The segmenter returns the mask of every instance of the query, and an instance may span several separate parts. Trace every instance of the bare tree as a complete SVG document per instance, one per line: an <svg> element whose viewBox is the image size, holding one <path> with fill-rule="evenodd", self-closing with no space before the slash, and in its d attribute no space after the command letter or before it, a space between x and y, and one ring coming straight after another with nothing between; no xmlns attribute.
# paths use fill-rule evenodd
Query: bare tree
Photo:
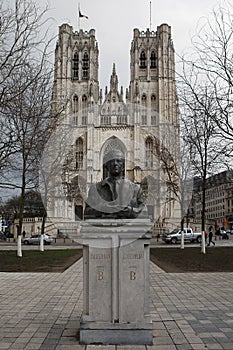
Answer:
<svg viewBox="0 0 233 350"><path fill-rule="evenodd" d="M38 177L39 161L46 140L49 136L52 126L50 117L52 88L52 66L49 62L49 48L53 39L48 38L45 17L48 9L40 10L36 2L25 0L14 0L14 8L8 7L0 0L1 17L0 36L0 126L4 133L0 143L0 165L1 187L18 188L20 193L19 233L21 234L26 191L38 187Z"/></svg>
<svg viewBox="0 0 233 350"><path fill-rule="evenodd" d="M21 76L21 79L26 85L28 80L33 81L33 83L9 104L9 116L7 120L16 135L17 140L14 145L15 154L11 159L11 163L8 167L8 169L14 177L14 183L15 187L19 187L21 192L20 214L19 221L19 228L21 233L26 190L33 189L38 186L38 163L46 141L50 131L50 112L51 90L51 75L49 71L47 72L43 71L43 73L34 80L33 79L34 74L33 67L27 67L29 68L26 76ZM25 70L21 73L25 73Z"/></svg>
<svg viewBox="0 0 233 350"><path fill-rule="evenodd" d="M12 6L2 0L0 0L0 94L0 126L1 130L0 151L0 174L1 176L11 162L11 158L16 152L15 145L18 141L13 122L10 126L9 119L11 114L10 109L15 100L19 100L21 95L32 85L37 78L41 77L49 54L48 48L51 43L47 35L45 14L47 13L47 8L40 10L38 5L34 1L22 0L15 0ZM33 66L33 75L30 74L31 79L25 79L28 73ZM12 187L11 183L5 183L4 186Z"/></svg>
<svg viewBox="0 0 233 350"><path fill-rule="evenodd" d="M208 84L208 94L211 90L212 103L214 104L214 111L210 116L216 125L221 136L226 139L231 147L232 149L233 137L233 70L232 66L233 46L233 8L229 1L225 1L220 4L223 4L214 9L208 18L201 22L197 35L194 36L192 40L193 48L192 57L189 62L195 71L205 81L206 87ZM227 155L232 157L232 153L230 151Z"/></svg>
<svg viewBox="0 0 233 350"><path fill-rule="evenodd" d="M184 127L184 139L189 147L189 154L194 170L194 174L200 178L201 184L201 189L200 194L202 206L201 211L201 223L202 231L205 231L205 218L206 210L205 206L206 186L207 177L211 174L218 172L220 168L226 168L229 164L228 158L232 155L232 131L233 126L232 122L233 74L232 64L233 44L233 23L232 8L227 1L224 8L219 6L204 23L197 34L192 40L193 44L191 55L182 58L183 67L182 72L178 74L179 80L178 86L181 116Z"/></svg>
<svg viewBox="0 0 233 350"><path fill-rule="evenodd" d="M208 176L213 173L218 172L219 167L222 167L226 162L226 157L229 153L229 144L222 139L221 134L218 127L215 122L213 117L215 117L217 105L214 93L208 81L204 80L203 76L198 74L198 72L193 65L189 71L186 65L182 75L182 81L179 86L179 94L181 117L184 128L183 140L187 143L189 150L189 157L194 171L194 175L198 176L201 180L201 201L202 205L201 214L201 228L203 232L205 229L205 218L206 210L205 206L206 186L206 181Z"/></svg>

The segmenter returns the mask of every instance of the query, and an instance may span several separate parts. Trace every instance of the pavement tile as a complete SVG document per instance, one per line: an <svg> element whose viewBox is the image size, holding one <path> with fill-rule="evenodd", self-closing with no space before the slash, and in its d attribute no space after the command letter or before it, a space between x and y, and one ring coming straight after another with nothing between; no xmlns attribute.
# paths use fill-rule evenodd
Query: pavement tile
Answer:
<svg viewBox="0 0 233 350"><path fill-rule="evenodd" d="M101 345L97 346L99 345L88 345L87 348L87 350L115 350L116 346L114 345L109 345L105 346ZM143 347L143 350L145 350L145 347ZM131 349L133 349L132 347Z"/></svg>
<svg viewBox="0 0 233 350"><path fill-rule="evenodd" d="M56 349L57 350L86 350L86 345L67 345L69 346L65 345L58 345Z"/></svg>
<svg viewBox="0 0 233 350"><path fill-rule="evenodd" d="M77 262L63 273L41 273L37 274L27 273L0 273L0 294L6 296L4 300L0 300L0 350L122 350L181 350L222 349L233 350L233 307L231 293L233 289L233 273L223 273L207 274L203 273L167 274L152 264L150 273L151 283L150 289L151 293L151 312L153 323L154 346L114 346L80 345L76 336L82 311L82 262ZM24 297L30 294L30 301ZM17 290L22 291L19 296Z"/></svg>
<svg viewBox="0 0 233 350"><path fill-rule="evenodd" d="M215 343L207 343L205 344L207 349L210 350L220 350L220 349L222 350L223 348L219 343L218 345L215 341Z"/></svg>
<svg viewBox="0 0 233 350"><path fill-rule="evenodd" d="M154 345L152 346L147 346L147 349L150 350L177 350L176 346L174 345Z"/></svg>
<svg viewBox="0 0 233 350"><path fill-rule="evenodd" d="M233 348L233 342L229 343L223 343L222 346L223 349L232 350Z"/></svg>
<svg viewBox="0 0 233 350"><path fill-rule="evenodd" d="M196 344L191 343L191 348L197 350L203 350L201 349L206 350L207 348L205 344L198 344L194 343Z"/></svg>
<svg viewBox="0 0 233 350"><path fill-rule="evenodd" d="M132 346L124 345L126 346L117 345L117 350L144 350L147 348L143 345L130 345ZM105 349L103 350L107 350L109 349Z"/></svg>

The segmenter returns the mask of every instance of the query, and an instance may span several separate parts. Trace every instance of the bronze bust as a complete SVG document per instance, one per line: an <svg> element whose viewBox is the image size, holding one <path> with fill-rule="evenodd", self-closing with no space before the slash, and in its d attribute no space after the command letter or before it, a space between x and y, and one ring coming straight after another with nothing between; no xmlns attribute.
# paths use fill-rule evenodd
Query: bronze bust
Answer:
<svg viewBox="0 0 233 350"><path fill-rule="evenodd" d="M101 218L126 219L137 218L139 215L144 217L147 216L147 209L143 202L143 194L140 185L134 183L124 178L123 176L124 154L119 150L112 150L107 154L106 161L106 165L110 176L95 184L92 184L89 191L84 214L85 219Z"/></svg>

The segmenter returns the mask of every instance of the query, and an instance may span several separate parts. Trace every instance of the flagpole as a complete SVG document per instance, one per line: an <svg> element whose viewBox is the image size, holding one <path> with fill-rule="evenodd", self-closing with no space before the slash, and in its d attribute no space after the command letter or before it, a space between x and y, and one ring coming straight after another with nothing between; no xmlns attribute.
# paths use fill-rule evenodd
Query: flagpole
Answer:
<svg viewBox="0 0 233 350"><path fill-rule="evenodd" d="M80 18L79 14L80 10L80 3L78 3L78 33L80 30Z"/></svg>
<svg viewBox="0 0 233 350"><path fill-rule="evenodd" d="M151 0L150 2L150 32L151 30Z"/></svg>

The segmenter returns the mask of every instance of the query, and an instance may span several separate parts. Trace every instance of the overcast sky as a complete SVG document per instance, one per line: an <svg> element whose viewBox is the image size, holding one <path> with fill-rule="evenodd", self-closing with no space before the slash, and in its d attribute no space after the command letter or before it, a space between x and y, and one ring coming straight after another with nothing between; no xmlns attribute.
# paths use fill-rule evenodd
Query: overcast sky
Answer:
<svg viewBox="0 0 233 350"><path fill-rule="evenodd" d="M57 33L57 27L63 23L68 23L73 26L74 30L78 30L78 3L80 3L81 12L89 17L89 19L80 19L80 27L85 30L93 28L96 30L96 37L99 47L99 76L100 84L102 88L109 84L110 75L112 70L112 63L115 62L120 86L123 85L125 89L129 84L130 45L133 37L133 29L146 30L150 25L150 0L79 0L49 0L50 14L54 19L53 23L54 27L54 33ZM195 32L197 25L201 18L207 17L212 10L220 2L217 0L151 0L151 29L156 30L157 26L163 23L166 23L171 26L173 42L176 51L179 55L190 46L190 38Z"/></svg>

